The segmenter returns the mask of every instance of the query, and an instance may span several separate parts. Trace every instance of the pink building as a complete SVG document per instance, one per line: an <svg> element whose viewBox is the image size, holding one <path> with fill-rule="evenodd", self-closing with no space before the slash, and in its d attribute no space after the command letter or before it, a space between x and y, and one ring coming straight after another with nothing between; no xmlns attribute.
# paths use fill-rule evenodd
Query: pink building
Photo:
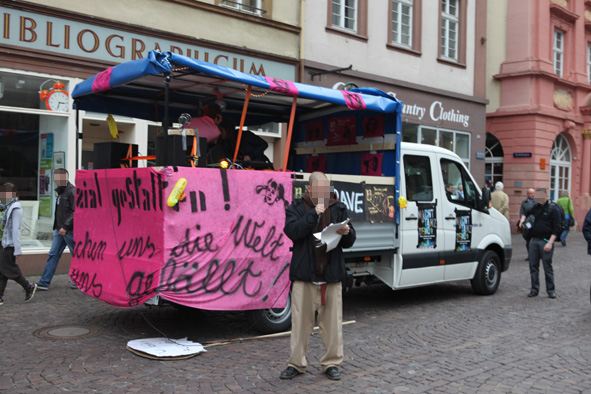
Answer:
<svg viewBox="0 0 591 394"><path fill-rule="evenodd" d="M542 187L549 189L551 199L557 200L559 192L566 191L573 200L578 230L582 224L584 216L591 205L590 190L591 146L591 0L496 0L488 2L487 72L489 79L486 93L490 101L487 110L487 142L486 175L495 181L502 180L510 200L511 224L517 222L521 202L526 198L527 189Z"/></svg>

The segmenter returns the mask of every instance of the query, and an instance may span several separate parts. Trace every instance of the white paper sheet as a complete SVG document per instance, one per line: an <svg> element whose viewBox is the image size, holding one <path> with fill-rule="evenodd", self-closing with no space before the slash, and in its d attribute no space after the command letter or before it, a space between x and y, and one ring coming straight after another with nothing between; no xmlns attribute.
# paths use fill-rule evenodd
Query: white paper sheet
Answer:
<svg viewBox="0 0 591 394"><path fill-rule="evenodd" d="M177 357L201 353L206 351L200 343L189 341L188 342L187 337L180 339L154 338L150 338L134 340L129 341L127 345L130 348L136 350L158 357Z"/></svg>
<svg viewBox="0 0 591 394"><path fill-rule="evenodd" d="M322 232L314 233L314 236L324 244L327 244L327 252L333 250L338 244L342 236L336 232L351 220L349 219L344 221L339 223L334 223L326 227Z"/></svg>

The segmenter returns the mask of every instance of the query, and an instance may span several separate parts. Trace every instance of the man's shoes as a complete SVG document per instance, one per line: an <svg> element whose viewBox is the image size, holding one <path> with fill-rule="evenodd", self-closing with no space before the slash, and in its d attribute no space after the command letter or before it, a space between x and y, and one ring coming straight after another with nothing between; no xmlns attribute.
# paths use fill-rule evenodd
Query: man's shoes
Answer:
<svg viewBox="0 0 591 394"><path fill-rule="evenodd" d="M527 257L523 260L525 261L529 261L529 257Z"/></svg>
<svg viewBox="0 0 591 394"><path fill-rule="evenodd" d="M3 298L0 297L0 305L3 305L4 303Z"/></svg>
<svg viewBox="0 0 591 394"><path fill-rule="evenodd" d="M534 291L530 291L530 294L529 292L528 297L535 297L539 294L538 293Z"/></svg>
<svg viewBox="0 0 591 394"><path fill-rule="evenodd" d="M340 380L341 378L341 374L338 368L333 366L326 369L325 373L329 379L334 380Z"/></svg>
<svg viewBox="0 0 591 394"><path fill-rule="evenodd" d="M37 290L46 291L48 291L48 286L44 286L39 284L38 282L37 284Z"/></svg>
<svg viewBox="0 0 591 394"><path fill-rule="evenodd" d="M563 247L566 247L567 245L565 241L561 240L561 243Z"/></svg>
<svg viewBox="0 0 591 394"><path fill-rule="evenodd" d="M37 289L37 285L35 284L31 284L28 290L26 290L25 301L25 303L30 301L33 298L35 293Z"/></svg>
<svg viewBox="0 0 591 394"><path fill-rule="evenodd" d="M292 379L302 373L293 367L290 366L285 369L285 370L281 372L280 377L280 379Z"/></svg>
<svg viewBox="0 0 591 394"><path fill-rule="evenodd" d="M78 289L78 288L75 284L71 284L70 287L70 289Z"/></svg>
<svg viewBox="0 0 591 394"><path fill-rule="evenodd" d="M555 291L552 291L548 292L549 299L550 298L554 299L556 298L556 294Z"/></svg>

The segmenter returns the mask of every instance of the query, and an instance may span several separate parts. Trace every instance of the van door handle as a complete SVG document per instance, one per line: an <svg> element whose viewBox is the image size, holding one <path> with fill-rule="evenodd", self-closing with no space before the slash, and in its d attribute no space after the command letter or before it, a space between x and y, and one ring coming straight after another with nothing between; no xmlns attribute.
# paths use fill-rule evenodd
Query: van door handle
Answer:
<svg viewBox="0 0 591 394"><path fill-rule="evenodd" d="M454 216L449 216L444 218L446 219L444 220L454 220L457 218Z"/></svg>
<svg viewBox="0 0 591 394"><path fill-rule="evenodd" d="M414 216L408 216L410 217L406 217L405 220L418 220L418 218Z"/></svg>

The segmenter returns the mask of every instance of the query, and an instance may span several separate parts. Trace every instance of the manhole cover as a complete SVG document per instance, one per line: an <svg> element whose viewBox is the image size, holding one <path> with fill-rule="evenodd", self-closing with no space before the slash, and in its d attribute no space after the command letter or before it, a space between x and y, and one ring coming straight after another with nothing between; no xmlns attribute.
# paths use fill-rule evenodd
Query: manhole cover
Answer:
<svg viewBox="0 0 591 394"><path fill-rule="evenodd" d="M36 330L33 334L34 336L45 339L64 340L79 340L91 338L99 335L102 333L102 329L98 327L81 325L61 325L57 326L52 326Z"/></svg>

